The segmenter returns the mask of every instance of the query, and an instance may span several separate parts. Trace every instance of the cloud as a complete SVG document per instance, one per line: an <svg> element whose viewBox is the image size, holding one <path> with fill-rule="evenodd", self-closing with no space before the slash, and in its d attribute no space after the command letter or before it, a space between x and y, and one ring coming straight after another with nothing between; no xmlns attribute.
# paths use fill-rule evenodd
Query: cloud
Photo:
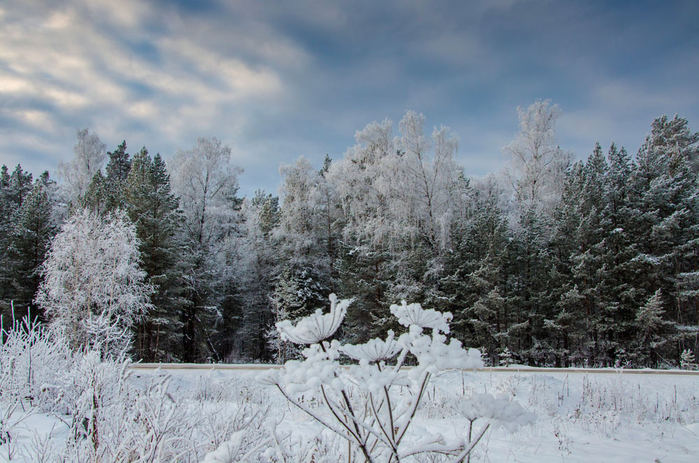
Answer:
<svg viewBox="0 0 699 463"><path fill-rule="evenodd" d="M685 3L609 5L581 1L553 2L546 0L409 0L340 2L304 0L260 2L252 0L165 1L51 0L8 0L0 10L0 163L15 163L24 156L37 166L35 170L54 169L58 161L71 158L76 129L88 127L112 148L126 138L129 147L145 146L166 156L194 145L197 136L216 136L232 147L237 162L248 171L240 180L252 193L255 181L269 191L276 191L278 165L304 155L318 164L326 152L336 159L353 143L353 133L373 120L400 120L407 108L425 113L431 125L449 124L461 138L460 158L468 171L479 175L504 163L500 150L517 132L516 108L548 97L564 110L558 126L561 147L587 154L597 139L637 140L640 144L653 117L666 113L696 117L697 97L694 89L697 64L691 8Z"/></svg>
<svg viewBox="0 0 699 463"><path fill-rule="evenodd" d="M11 166L20 163L31 171L55 170L58 161L70 159L76 128L89 127L112 147L125 138L132 150L146 144L152 152L161 151L167 156L194 143L197 136L217 136L235 147L247 144L234 139L255 122L246 114L258 105L272 105L285 100L285 83L281 72L297 70L309 58L287 38L278 36L268 27L230 28L226 18L186 14L175 8L150 2L91 2L31 3L8 4L0 16L0 118L5 121L0 140L0 162ZM230 40L225 46L215 40Z"/></svg>

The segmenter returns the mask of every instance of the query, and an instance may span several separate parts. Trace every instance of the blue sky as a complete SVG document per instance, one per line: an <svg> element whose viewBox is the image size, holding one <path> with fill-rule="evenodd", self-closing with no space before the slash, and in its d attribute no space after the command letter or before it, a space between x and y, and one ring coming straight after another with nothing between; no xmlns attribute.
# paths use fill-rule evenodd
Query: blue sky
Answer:
<svg viewBox="0 0 699 463"><path fill-rule="evenodd" d="M397 124L408 108L426 114L428 125L448 125L460 138L458 159L470 176L500 169L504 162L501 150L518 130L516 106L526 106L539 99L549 99L563 110L556 129L560 146L586 158L598 140L606 147L613 140L635 153L657 116L678 114L689 119L691 129L699 131L699 27L699 1L595 1L497 0L433 1L408 0L335 2L314 0L264 1L11 0L0 3L0 164L19 164L38 175L43 169L55 173L58 161L71 159L76 129L90 127L112 150L125 138L132 154L143 146L166 157L193 146L197 136L216 136L232 148L235 163L246 171L240 176L241 192L248 195L258 188L277 193L279 165L304 155L319 166L326 152L337 160L354 141L354 133L372 121L389 118Z"/></svg>

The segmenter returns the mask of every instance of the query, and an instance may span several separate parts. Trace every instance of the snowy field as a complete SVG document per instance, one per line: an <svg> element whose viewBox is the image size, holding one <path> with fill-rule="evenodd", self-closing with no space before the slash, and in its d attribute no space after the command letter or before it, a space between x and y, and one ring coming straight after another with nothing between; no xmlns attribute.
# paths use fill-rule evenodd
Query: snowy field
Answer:
<svg viewBox="0 0 699 463"><path fill-rule="evenodd" d="M493 427L486 432L470 461L491 462L699 462L699 375L642 375L613 372L598 374L567 372L519 372L513 371L444 372L433 377L409 437L418 442L422 429L440 433L448 439L465 437L470 423L460 412L460 404L474 393L504 394L519 402L527 411L535 413L538 420L513 432ZM154 370L132 369L123 375L136 390L151 392L140 395L139 410L117 410L101 432L100 439L113 439L112 445L139 446L138 435L119 424L117 420L141 422L141 439L162 439L164 447L181 449L178 461L199 461L235 436L274 435L273 444L260 439L261 444L284 449L290 461L347 461L347 445L286 401L274 387L261 384L255 380L260 370L192 369ZM43 414L26 399L9 408L6 402L0 407L0 461L56 461L55 456L62 454L70 432L70 417L56 412ZM165 459L155 451L150 458L137 461L171 461L172 454ZM311 409L318 406L316 397L307 397L306 402ZM208 455L207 461L223 461L214 457L223 455L219 452ZM476 419L473 429L475 434L482 424ZM125 447L122 461L130 461ZM424 456L420 461L436 461Z"/></svg>

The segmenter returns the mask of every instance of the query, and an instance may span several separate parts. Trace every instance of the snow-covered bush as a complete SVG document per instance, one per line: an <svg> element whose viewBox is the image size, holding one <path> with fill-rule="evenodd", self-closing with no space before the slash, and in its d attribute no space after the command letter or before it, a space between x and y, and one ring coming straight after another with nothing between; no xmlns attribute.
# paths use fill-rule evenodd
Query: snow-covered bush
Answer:
<svg viewBox="0 0 699 463"><path fill-rule="evenodd" d="M36 301L49 319L52 328L60 332L68 341L72 350L99 348L104 356L120 356L129 348L131 340L130 328L144 316L151 307L149 299L154 287L143 282L146 274L139 266L140 262L139 244L135 228L123 212L118 211L103 218L87 210L83 210L74 214L63 226L60 232L53 240L47 258L42 267L43 280L37 293Z"/></svg>
<svg viewBox="0 0 699 463"><path fill-rule="evenodd" d="M423 308L418 304L392 305L390 311L408 331L398 337L390 330L386 339L373 339L362 345L342 344L334 340L329 341L344 319L350 300L338 301L335 295L330 295L331 309L325 314L320 311L293 324L287 320L276 325L282 339L309 346L303 350L304 361L287 361L282 370L270 370L258 376L258 381L277 387L287 400L337 435L345 439L369 462L397 462L425 455L450 455L453 461L464 461L491 423L503 424L512 429L533 419L520 406L504 399L478 397L471 410L487 420L475 439L470 436L449 442L441 435L427 432L413 432L411 428L432 375L448 369L477 369L483 366L480 352L475 349L464 349L458 340L447 339L451 314ZM315 394L317 402L323 404L324 408L311 407L301 399L301 394ZM416 359L417 365L409 369L402 368L409 354ZM357 363L340 367L341 354L354 359Z"/></svg>
<svg viewBox="0 0 699 463"><path fill-rule="evenodd" d="M6 326L3 320L3 327L0 336L3 341L0 347L0 403L25 402L32 406L37 406L41 408L50 406L55 398L46 393L46 384L52 383L56 376L57 372L70 370L73 363L73 355L65 341L59 334L45 330L42 325L33 320L29 314L20 320L13 320Z"/></svg>
<svg viewBox="0 0 699 463"><path fill-rule="evenodd" d="M92 350L73 351L59 331L43 329L42 325L26 318L3 324L0 346L0 459L23 458L27 461L74 461L78 462L109 461L198 461L224 443L243 435L239 449L246 458L261 454L260 448L272 446L270 435L265 426L268 408L261 405L262 399L243 394L240 387L232 387L230 380L211 380L205 396L189 391L177 394L170 385L170 376L162 372L136 377L128 361L103 358L100 351ZM55 428L49 434L28 439L26 422L39 414L54 423ZM261 459L240 461L266 461Z"/></svg>
<svg viewBox="0 0 699 463"><path fill-rule="evenodd" d="M684 349L681 355L681 368L685 370L697 370L699 367L696 361L694 353L691 349Z"/></svg>
<svg viewBox="0 0 699 463"><path fill-rule="evenodd" d="M97 352L93 351L81 356L74 369L59 377L60 405L66 408L61 412L69 416L70 434L62 456L69 461L130 461L149 462L172 461L200 461L209 453L218 449L219 461L226 461L224 455L242 459L230 461L249 461L271 442L264 425L268 409L246 403L242 400L226 402L191 401L189 395L177 395L170 386L171 376L159 370L140 380L133 378L135 371L129 368L130 361L116 362L109 359L101 360Z"/></svg>

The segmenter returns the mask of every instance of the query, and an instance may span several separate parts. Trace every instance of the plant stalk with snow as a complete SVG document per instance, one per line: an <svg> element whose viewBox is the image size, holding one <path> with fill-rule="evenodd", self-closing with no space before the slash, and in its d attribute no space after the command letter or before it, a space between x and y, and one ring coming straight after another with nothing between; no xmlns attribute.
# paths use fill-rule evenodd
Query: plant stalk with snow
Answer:
<svg viewBox="0 0 699 463"><path fill-rule="evenodd" d="M324 314L320 311L293 324L287 321L276 324L281 337L294 343L308 345L303 351L304 361L288 361L282 370L272 370L259 376L257 380L277 387L287 400L327 428L356 446L367 462L379 461L398 462L420 454L439 454L453 456L455 463L467 457L489 425L485 426L476 439L447 442L441 434L418 436L410 431L431 377L434 373L450 369L477 369L483 366L480 353L477 349L464 349L459 341L452 338L447 342L451 314L424 309L418 304L393 305L390 309L400 324L408 328L407 332L397 337L393 331L389 331L385 340L373 339L362 345L342 344L336 341L328 341L339 327L351 300L338 301L334 294L330 296L331 306L329 313ZM308 392L317 393L327 413L306 406L299 394ZM340 369L340 354L342 353L358 362ZM416 358L417 366L406 372L403 367L409 354Z"/></svg>

